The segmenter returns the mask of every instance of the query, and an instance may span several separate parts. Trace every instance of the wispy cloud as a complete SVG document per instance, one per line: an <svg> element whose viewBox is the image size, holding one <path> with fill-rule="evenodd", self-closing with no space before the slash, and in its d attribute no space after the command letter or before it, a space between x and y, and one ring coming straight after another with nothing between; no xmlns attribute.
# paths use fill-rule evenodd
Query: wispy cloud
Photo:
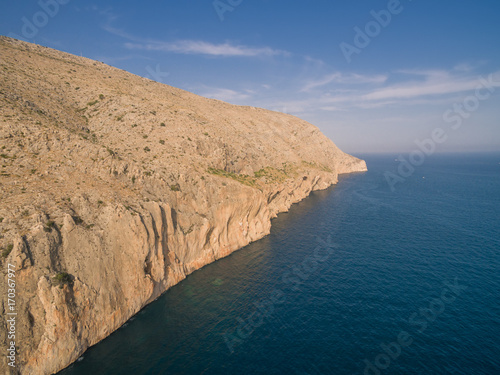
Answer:
<svg viewBox="0 0 500 375"><path fill-rule="evenodd" d="M247 92L239 92L235 90L223 88L214 88L206 87L198 91L199 95L209 98L230 102L247 99L251 97L251 92L245 91Z"/></svg>
<svg viewBox="0 0 500 375"><path fill-rule="evenodd" d="M87 11L96 12L101 18L105 18L100 27L105 31L111 34L130 40L137 40L139 39L130 34L120 29L113 26L114 23L119 19L118 15L114 13L111 7L104 8L94 5L90 6L83 8Z"/></svg>
<svg viewBox="0 0 500 375"><path fill-rule="evenodd" d="M326 66L326 64L323 60L311 57L312 56L305 55L307 56L304 56L305 61L311 64L313 64L317 66L318 67L322 67Z"/></svg>
<svg viewBox="0 0 500 375"><path fill-rule="evenodd" d="M356 74L344 74L340 72L336 72L315 80L311 80L305 83L301 90L303 92L307 92L319 87L327 85L331 83L350 84L365 84L384 83L387 79L387 75L377 75L371 76Z"/></svg>
<svg viewBox="0 0 500 375"><path fill-rule="evenodd" d="M392 122L415 123L412 119L421 106L440 106L444 108L463 99L463 95L474 91L480 84L479 77L471 73L466 75L453 69L447 71L441 70L417 71L399 71L384 75L339 74L334 76L325 76L322 81L310 79L309 83L316 82L309 91L300 91L300 81L298 87L277 85L273 85L258 83L248 85L245 89L234 89L230 86L225 88L201 86L192 89L196 94L237 104L250 105L293 114L303 118L321 118L321 116L333 116L328 118L342 118L352 113L375 113L380 114L383 110L388 109L392 112L402 108L411 115L399 118ZM500 75L494 75L494 85L500 88ZM421 120L425 112L416 117ZM330 82L335 88L326 86Z"/></svg>
<svg viewBox="0 0 500 375"><path fill-rule="evenodd" d="M285 51L273 49L269 47L261 47L257 48L239 45L235 45L230 43L215 44L198 40L179 40L181 41L169 42L164 42L158 41L139 43L125 43L125 47L129 49L137 49L151 51L160 51L184 54L197 54L214 56L233 57L277 56L289 56L290 54Z"/></svg>
<svg viewBox="0 0 500 375"><path fill-rule="evenodd" d="M230 43L232 42L216 43L212 43L201 40L186 40L164 41L148 39L135 36L113 25L119 17L109 9L101 10L96 7L92 9L107 19L101 26L103 30L129 41L124 44L125 48L132 50L155 51L161 51L171 53L226 57L252 57L291 56L291 53L283 50L275 49L266 46L260 47L254 47Z"/></svg>
<svg viewBox="0 0 500 375"><path fill-rule="evenodd" d="M433 96L455 94L475 90L479 84L478 77L466 77L454 76L445 71L433 71L420 74L425 77L423 81L413 81L396 84L375 90L371 92L361 96L362 99L371 101L376 100L399 99L408 99L426 96ZM500 86L498 82L494 86Z"/></svg>
<svg viewBox="0 0 500 375"><path fill-rule="evenodd" d="M156 51L175 54L194 55L205 57L242 58L254 58L293 57L287 60L292 67L295 62L296 80L283 79L278 71L271 69L274 75L263 77L266 81L249 83L253 90L240 90L225 82L220 82L226 88L216 88L202 87L195 91L204 96L232 102L251 103L267 107L292 109L295 113L321 111L346 111L354 109L374 109L399 106L440 105L478 88L477 68L484 62L462 62L446 70L440 69L428 70L411 69L374 74L363 72L354 73L335 70L324 61L310 56L303 56L267 46L253 46L226 40L221 42L185 38L161 40L139 37L117 27L119 17L110 9L102 9L95 7L91 9L106 19L102 26L103 30L123 39L123 45L127 50L142 53L148 51ZM497 79L494 87L500 87Z"/></svg>
<svg viewBox="0 0 500 375"><path fill-rule="evenodd" d="M398 105L443 104L451 100L457 101L457 96L474 90L481 85L479 78L468 71L464 75L464 71L455 68L449 71L441 70L401 70L388 75L380 75L370 76L355 74L343 74L339 72L324 76L320 79L307 81L300 91L305 95L314 95L318 109L329 111L345 110L351 108L357 108L370 109ZM489 83L495 87L500 87L500 80ZM397 83L387 84L388 81ZM499 73L495 73L495 77L500 75Z"/></svg>

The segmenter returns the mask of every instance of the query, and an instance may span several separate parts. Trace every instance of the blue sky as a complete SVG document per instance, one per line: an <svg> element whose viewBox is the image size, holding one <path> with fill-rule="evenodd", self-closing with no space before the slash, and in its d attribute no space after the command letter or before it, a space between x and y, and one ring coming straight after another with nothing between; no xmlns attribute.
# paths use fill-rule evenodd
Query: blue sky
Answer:
<svg viewBox="0 0 500 375"><path fill-rule="evenodd" d="M135 1L27 0L14 2L1 1L0 10L0 33L105 62L118 68L205 96L243 105L257 106L293 114L316 125L342 149L353 153L376 152L409 152L417 147L415 142L429 138L436 128L444 129L447 141L437 144L437 151L500 151L500 145L500 2L492 0L477 1L465 0L392 0L388 1L344 0L287 1L283 0L227 0Z"/></svg>

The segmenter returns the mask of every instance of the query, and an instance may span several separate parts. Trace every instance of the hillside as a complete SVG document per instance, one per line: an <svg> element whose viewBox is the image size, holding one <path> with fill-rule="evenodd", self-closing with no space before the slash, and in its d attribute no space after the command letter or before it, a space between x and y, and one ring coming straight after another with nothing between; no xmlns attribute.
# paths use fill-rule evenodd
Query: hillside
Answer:
<svg viewBox="0 0 500 375"><path fill-rule="evenodd" d="M8 309L7 264L16 266L16 336L18 340L15 370L10 369L4 355L0 367L4 373L51 374L67 366L86 350L118 328L143 307L192 272L268 234L272 218L317 189L323 189L337 182L339 174L366 170L365 162L342 152L314 126L293 116L252 107L243 107L205 98L119 70L99 62L0 36L0 242L3 277L0 284L3 317ZM4 318L0 324L1 353L7 353L7 324Z"/></svg>

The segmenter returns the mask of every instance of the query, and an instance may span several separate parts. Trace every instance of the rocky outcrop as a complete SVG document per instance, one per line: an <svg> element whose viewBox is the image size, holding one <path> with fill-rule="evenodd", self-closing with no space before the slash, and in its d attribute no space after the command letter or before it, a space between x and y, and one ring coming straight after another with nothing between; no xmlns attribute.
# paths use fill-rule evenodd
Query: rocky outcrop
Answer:
<svg viewBox="0 0 500 375"><path fill-rule="evenodd" d="M1 305L3 316L9 311L7 266L14 265L16 272L16 368L9 367L3 354L0 368L4 373L51 374L69 365L87 349L113 332L141 309L192 272L268 234L271 226L271 219L305 197L313 190L324 189L337 182L339 174L367 170L364 162L342 152L314 126L292 116L251 107L242 107L203 98L181 90L141 78L98 62L3 37L0 41L1 69L0 150L2 165L0 176L0 241L3 276L0 281ZM0 323L0 349L6 354L8 326L4 318Z"/></svg>

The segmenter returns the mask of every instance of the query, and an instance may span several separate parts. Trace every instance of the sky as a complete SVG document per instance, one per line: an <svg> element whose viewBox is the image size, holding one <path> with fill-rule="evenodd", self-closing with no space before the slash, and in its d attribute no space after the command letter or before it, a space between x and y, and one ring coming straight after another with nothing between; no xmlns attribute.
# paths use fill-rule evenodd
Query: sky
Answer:
<svg viewBox="0 0 500 375"><path fill-rule="evenodd" d="M132 1L34 0L12 1L0 0L0 34L9 36L101 61L124 70L207 97L223 100L234 104L256 106L295 115L314 124L343 150L352 153L389 152L410 152L431 143L437 152L500 151L500 2L496 0L392 0L386 1L370 0L196 0Z"/></svg>

